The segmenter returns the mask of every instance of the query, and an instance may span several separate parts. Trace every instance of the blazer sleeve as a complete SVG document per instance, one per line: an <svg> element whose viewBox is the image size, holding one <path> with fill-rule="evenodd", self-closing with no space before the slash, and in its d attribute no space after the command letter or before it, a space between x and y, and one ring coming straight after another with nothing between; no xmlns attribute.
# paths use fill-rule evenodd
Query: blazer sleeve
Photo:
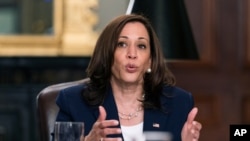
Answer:
<svg viewBox="0 0 250 141"><path fill-rule="evenodd" d="M58 116L57 114L56 121L70 121L72 120L70 115L69 104L68 104L66 99L67 99L66 95L64 90L62 90L59 94L56 100L56 104L58 105L59 109Z"/></svg>

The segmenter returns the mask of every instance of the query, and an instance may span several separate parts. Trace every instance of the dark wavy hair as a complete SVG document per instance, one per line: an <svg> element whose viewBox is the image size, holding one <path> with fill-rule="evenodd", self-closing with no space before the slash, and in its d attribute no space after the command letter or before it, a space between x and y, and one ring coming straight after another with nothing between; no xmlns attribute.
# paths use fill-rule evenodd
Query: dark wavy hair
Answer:
<svg viewBox="0 0 250 141"><path fill-rule="evenodd" d="M87 85L87 89L83 92L83 96L89 105L101 105L107 92L108 88L110 88L111 68L113 64L114 60L114 53L116 49L119 36L123 28L127 23L132 22L139 22L143 24L146 28L149 35L150 41L151 59L151 73L146 73L144 76L144 94L143 107L155 107L160 108L160 96L162 93L162 89L164 85L170 85L170 86L175 84L175 79L172 73L167 67L164 57L161 50L160 43L156 34L151 24L148 19L141 15L131 14L129 15L123 15L118 17L113 20L105 27L103 31L100 35L98 39L92 56L88 67L86 71L87 75L90 79L89 83Z"/></svg>

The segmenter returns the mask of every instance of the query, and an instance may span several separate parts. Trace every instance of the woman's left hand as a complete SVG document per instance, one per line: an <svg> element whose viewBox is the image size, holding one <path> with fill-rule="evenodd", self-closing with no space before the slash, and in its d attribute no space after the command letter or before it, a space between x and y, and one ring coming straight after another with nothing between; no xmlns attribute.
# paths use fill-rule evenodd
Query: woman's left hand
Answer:
<svg viewBox="0 0 250 141"><path fill-rule="evenodd" d="M197 141L199 140L200 132L200 131L202 127L201 123L200 123L196 121L194 121L195 118L197 114L198 110L197 106L196 108L195 106L190 112L188 116L188 118L184 125L181 133L182 139L182 141Z"/></svg>

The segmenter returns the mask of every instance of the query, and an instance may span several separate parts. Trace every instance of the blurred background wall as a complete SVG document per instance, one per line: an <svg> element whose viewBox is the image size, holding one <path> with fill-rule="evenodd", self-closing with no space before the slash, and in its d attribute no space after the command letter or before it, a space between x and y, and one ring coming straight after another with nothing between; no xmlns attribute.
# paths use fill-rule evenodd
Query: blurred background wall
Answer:
<svg viewBox="0 0 250 141"><path fill-rule="evenodd" d="M89 48L69 47L67 45L65 50L56 50L64 48L64 39L67 40L66 45L71 43L69 35L73 36L78 35L75 30L67 26L68 19L67 14L70 14L71 7L68 5L73 5L75 1L83 4L84 1L78 0L10 0L1 0L0 3L0 116L0 141L32 141L39 140L38 134L36 111L36 95L44 88L49 85L59 83L81 79L85 77L85 70L91 57ZM177 79L177 85L191 92L194 96L196 104L199 108L199 113L197 119L203 123L203 129L201 133L201 141L214 141L229 140L229 124L250 124L250 92L249 88L250 80L250 44L249 40L250 30L250 26L249 22L250 16L250 2L243 0L184 0L188 16L199 55L199 60L171 59L167 59L169 68L173 71ZM99 33L108 22L114 17L126 12L129 0L99 0L97 7L91 9L97 18L96 24L90 25L94 27L85 34ZM64 2L63 9L56 9L60 12L53 16L53 2ZM77 28L81 29L83 21L78 22L78 17L72 17L74 22L69 24L75 24ZM82 55L80 54L74 55L74 52L67 54L73 50L83 51ZM60 30L54 29L53 26L54 22ZM56 38L67 33L67 36L58 39ZM55 34L59 35L54 39L49 38ZM40 48L34 51L29 47ZM59 23L53 19L59 19ZM6 48L12 48L11 52ZM84 15L85 10L80 14ZM35 42L30 41L31 37ZM90 21L85 20L85 24ZM79 35L80 40L83 35ZM26 36L23 42L23 36ZM74 10L73 14L77 14Z"/></svg>
<svg viewBox="0 0 250 141"><path fill-rule="evenodd" d="M32 42L32 37L38 37L38 43L43 42L43 36L53 36L55 31L53 27L55 21L53 21L54 15L53 10L55 9L54 5L56 1L50 0L1 0L0 3L0 82L0 141L13 141L17 140L22 141L39 141L38 122L36 116L36 96L42 89L49 85L81 79L85 77L85 71L91 56L69 55L70 56L57 55L46 55L50 50L45 46L45 51L38 50L37 53L32 53L32 48L23 50L27 55L18 54L20 50L11 49L14 55L10 55L4 49L10 46L10 48L16 48L30 46L29 41ZM98 18L97 24L94 25L94 30L98 33L102 30L109 20L121 14L125 14L128 3L128 0L99 0L96 8L92 9ZM66 4L66 1L59 0L57 2ZM66 6L64 5L61 12L66 11ZM11 44L17 40L16 39L21 41L17 43ZM33 47L37 46L37 43L32 43ZM39 55L39 53L43 54L43 51L45 55ZM25 41L22 41L23 36ZM48 42L45 38L46 44Z"/></svg>

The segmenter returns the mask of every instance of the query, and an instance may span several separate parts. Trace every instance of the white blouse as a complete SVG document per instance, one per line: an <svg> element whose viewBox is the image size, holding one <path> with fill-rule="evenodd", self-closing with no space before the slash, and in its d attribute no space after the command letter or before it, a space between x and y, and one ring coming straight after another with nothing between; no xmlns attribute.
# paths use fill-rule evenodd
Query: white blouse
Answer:
<svg viewBox="0 0 250 141"><path fill-rule="evenodd" d="M124 141L145 141L145 137L143 135L143 122L140 123L136 125L130 126L123 126L121 125L122 134L124 139Z"/></svg>

